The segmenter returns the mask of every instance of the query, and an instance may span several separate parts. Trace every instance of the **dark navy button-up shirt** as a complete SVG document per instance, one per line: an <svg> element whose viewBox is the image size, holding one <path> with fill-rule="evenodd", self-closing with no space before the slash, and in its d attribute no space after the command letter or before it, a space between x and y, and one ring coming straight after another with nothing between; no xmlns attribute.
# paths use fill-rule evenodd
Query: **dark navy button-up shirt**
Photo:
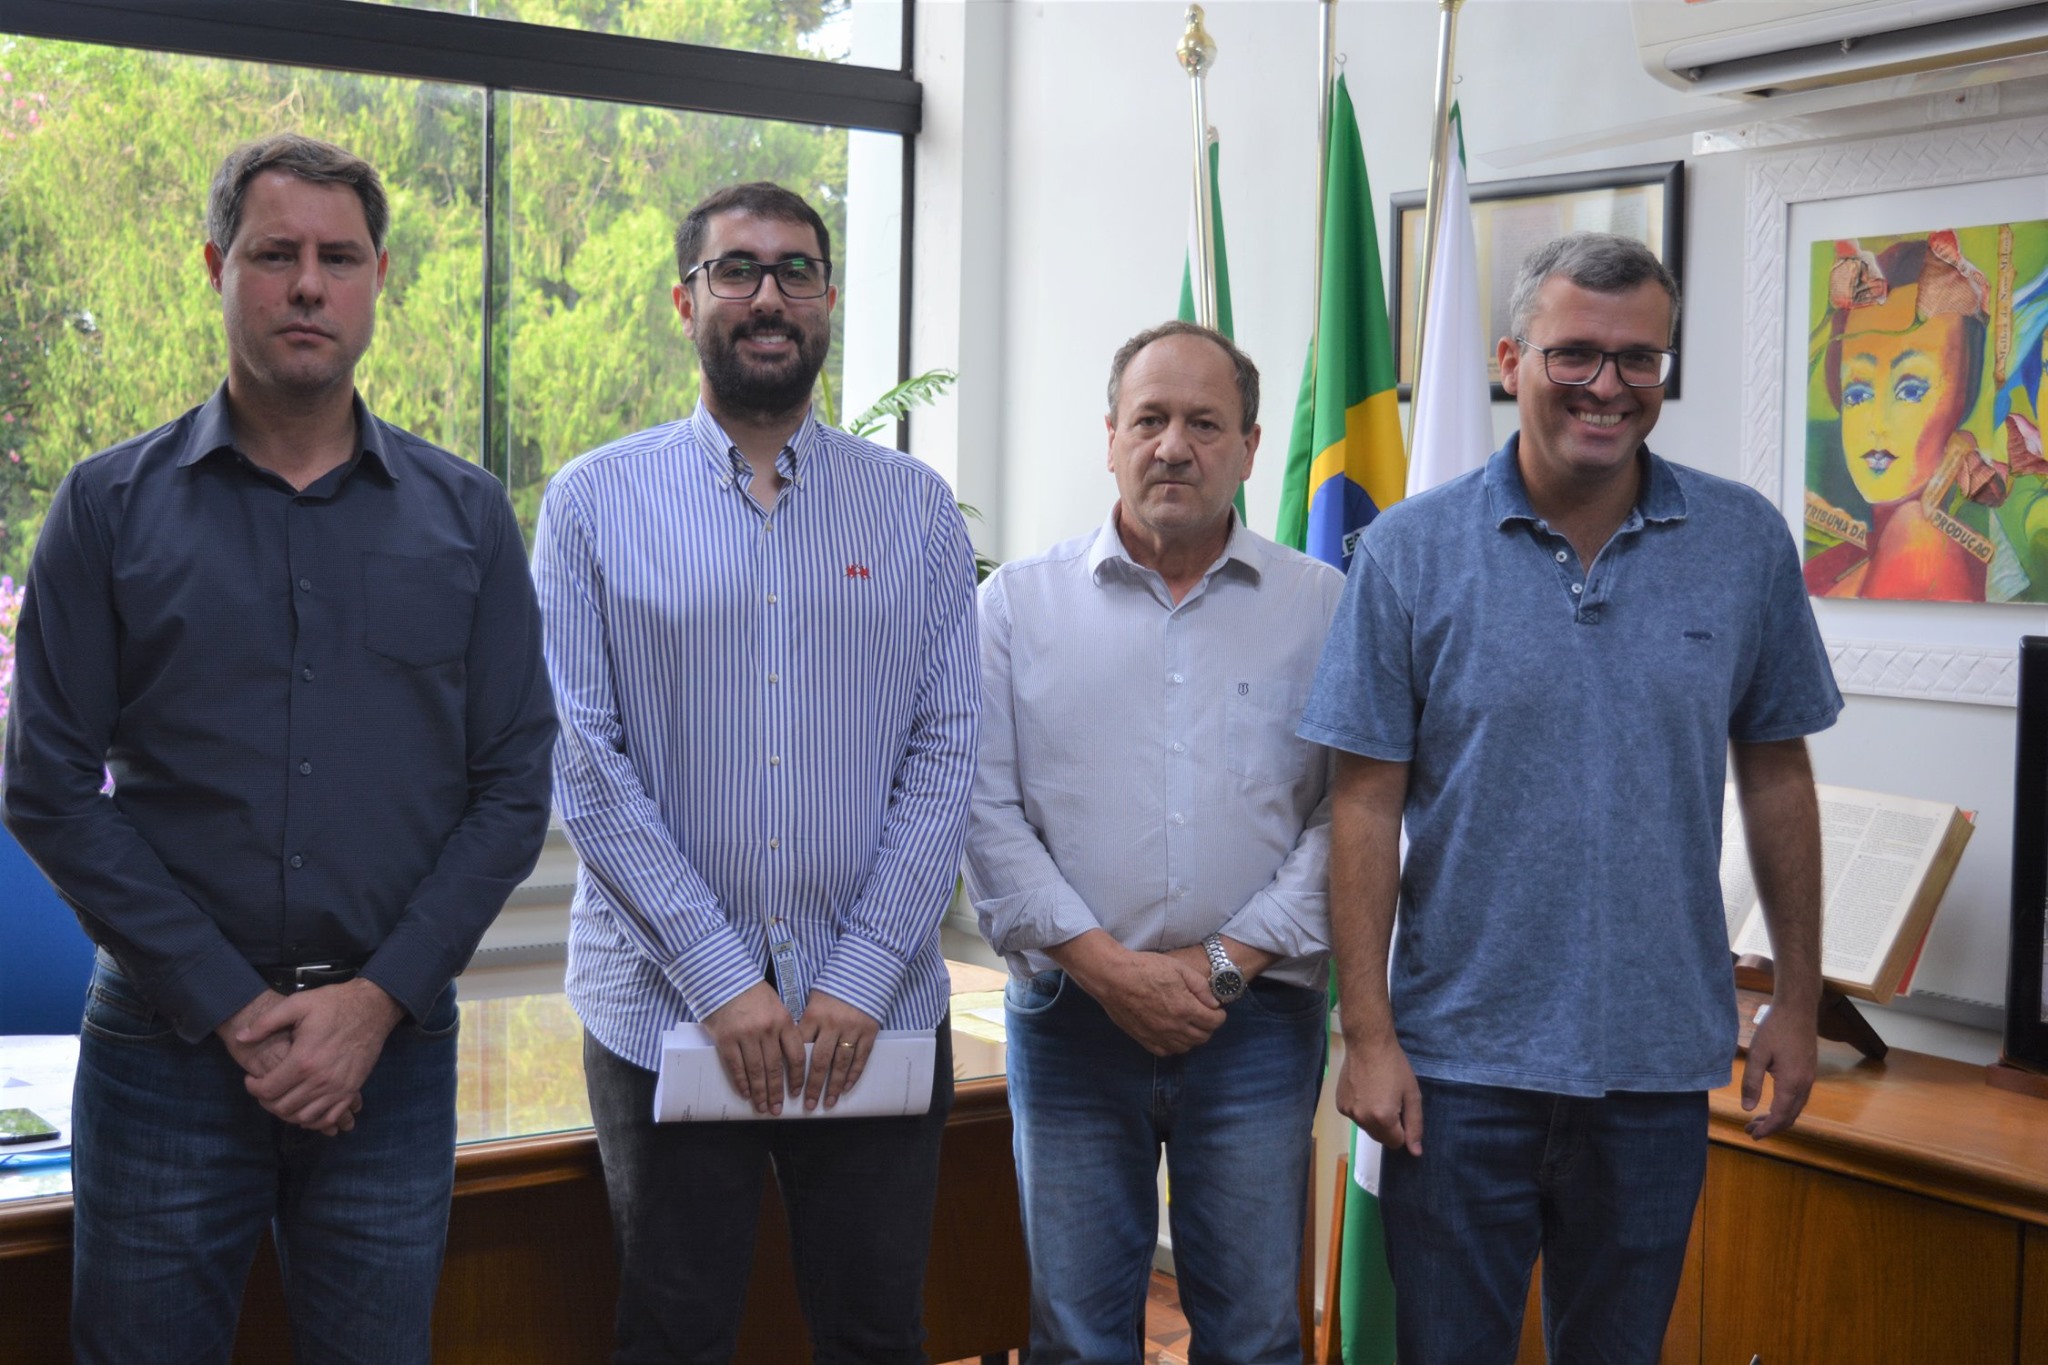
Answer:
<svg viewBox="0 0 2048 1365"><path fill-rule="evenodd" d="M257 967L349 959L417 1019L462 966L513 887L532 869L545 835L553 707L542 664L538 615L518 527L503 489L488 473L377 419L357 399L358 454L301 492L235 450L224 390L172 423L100 453L71 471L53 499L34 557L18 627L14 701L6 736L5 822L99 941L188 1041L200 1038L265 989Z"/></svg>

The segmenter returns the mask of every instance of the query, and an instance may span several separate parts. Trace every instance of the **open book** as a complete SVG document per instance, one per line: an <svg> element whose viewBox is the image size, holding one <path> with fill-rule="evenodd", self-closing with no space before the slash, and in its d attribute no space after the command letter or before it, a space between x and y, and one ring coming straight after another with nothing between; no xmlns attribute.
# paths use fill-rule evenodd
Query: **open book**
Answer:
<svg viewBox="0 0 2048 1365"><path fill-rule="evenodd" d="M1822 975L1827 984L1843 994L1883 1004L1906 989L1936 909L1974 828L1970 814L1945 804L1818 783L1823 865ZM1769 955L1771 950L1753 879L1735 788L1731 782L1724 797L1724 836L1720 877L1731 950L1738 955Z"/></svg>

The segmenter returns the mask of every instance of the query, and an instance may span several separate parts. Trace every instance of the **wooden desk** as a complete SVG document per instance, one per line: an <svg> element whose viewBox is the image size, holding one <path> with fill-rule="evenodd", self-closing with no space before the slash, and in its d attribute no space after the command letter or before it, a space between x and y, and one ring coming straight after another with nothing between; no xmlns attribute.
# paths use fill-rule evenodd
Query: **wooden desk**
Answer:
<svg viewBox="0 0 2048 1365"><path fill-rule="evenodd" d="M2048 1102L1990 1088L1982 1068L1894 1049L1883 1062L1868 1062L1839 1044L1822 1043L1821 1076L1798 1124L1789 1133L1754 1143L1744 1131L1738 1081L1711 1094L1708 1172L1679 1296L1661 1360L1668 1365L1746 1365L1756 1356L1766 1365L2048 1365ZM1534 1294L1520 1360L1542 1361Z"/></svg>
<svg viewBox="0 0 2048 1365"><path fill-rule="evenodd" d="M599 1158L582 1091L580 1031L560 996L465 1002L455 1184L448 1248L435 1315L436 1360L447 1365L599 1365L609 1358L617 1276ZM1028 1278L1018 1209L1005 1081L996 1075L960 1080L944 1137L926 1304L927 1350L939 1362L1024 1346L1028 1330ZM68 1194L0 1203L0 1362L52 1362L67 1359L72 1210ZM781 1363L807 1357L780 1201L768 1181L739 1360ZM235 1356L238 1365L273 1365L291 1354L274 1257L266 1244L251 1276ZM999 1001L1000 975L956 972L955 1016ZM989 1049L971 1042L963 1051L986 1060Z"/></svg>

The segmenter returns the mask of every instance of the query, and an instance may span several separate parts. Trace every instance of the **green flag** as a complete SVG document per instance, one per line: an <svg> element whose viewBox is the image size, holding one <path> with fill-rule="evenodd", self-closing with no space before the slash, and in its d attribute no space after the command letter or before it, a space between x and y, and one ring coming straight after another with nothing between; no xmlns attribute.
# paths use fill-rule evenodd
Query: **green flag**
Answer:
<svg viewBox="0 0 2048 1365"><path fill-rule="evenodd" d="M1211 191L1211 235L1217 292L1217 330L1234 341L1234 328L1225 245L1220 183L1220 141L1211 129L1207 144ZM1193 269L1197 256L1196 239L1199 201L1191 205L1188 240L1177 316L1181 321L1198 322L1195 299ZM1244 491L1241 485L1236 492L1234 502L1240 521L1245 517Z"/></svg>
<svg viewBox="0 0 2048 1365"><path fill-rule="evenodd" d="M1384 508L1405 495L1406 460L1397 410L1397 373L1369 183L1347 82L1340 76L1333 93L1329 137L1318 333L1309 351L1290 440L1276 539L1346 569L1357 534ZM1392 1365L1395 1359L1394 1302L1378 1198L1378 1147L1353 1128L1352 1179L1345 1205L1338 1310L1346 1365Z"/></svg>
<svg viewBox="0 0 2048 1365"><path fill-rule="evenodd" d="M1397 407L1397 376L1368 177L1348 87L1340 75L1333 93L1329 138L1318 334L1311 346L1290 439L1276 539L1345 569L1357 536L1379 511L1405 495L1406 461Z"/></svg>

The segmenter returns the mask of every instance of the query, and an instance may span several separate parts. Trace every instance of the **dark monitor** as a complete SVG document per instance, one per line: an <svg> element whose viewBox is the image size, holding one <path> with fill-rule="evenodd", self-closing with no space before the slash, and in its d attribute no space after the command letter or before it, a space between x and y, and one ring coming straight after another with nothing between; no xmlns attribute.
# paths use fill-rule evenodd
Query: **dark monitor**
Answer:
<svg viewBox="0 0 2048 1365"><path fill-rule="evenodd" d="M2011 935L2008 981L2005 1044L2005 1060L2035 1071L2048 1073L2048 973L2044 973L2044 959L2048 959L2048 637L2027 636L2020 641L2013 845Z"/></svg>

